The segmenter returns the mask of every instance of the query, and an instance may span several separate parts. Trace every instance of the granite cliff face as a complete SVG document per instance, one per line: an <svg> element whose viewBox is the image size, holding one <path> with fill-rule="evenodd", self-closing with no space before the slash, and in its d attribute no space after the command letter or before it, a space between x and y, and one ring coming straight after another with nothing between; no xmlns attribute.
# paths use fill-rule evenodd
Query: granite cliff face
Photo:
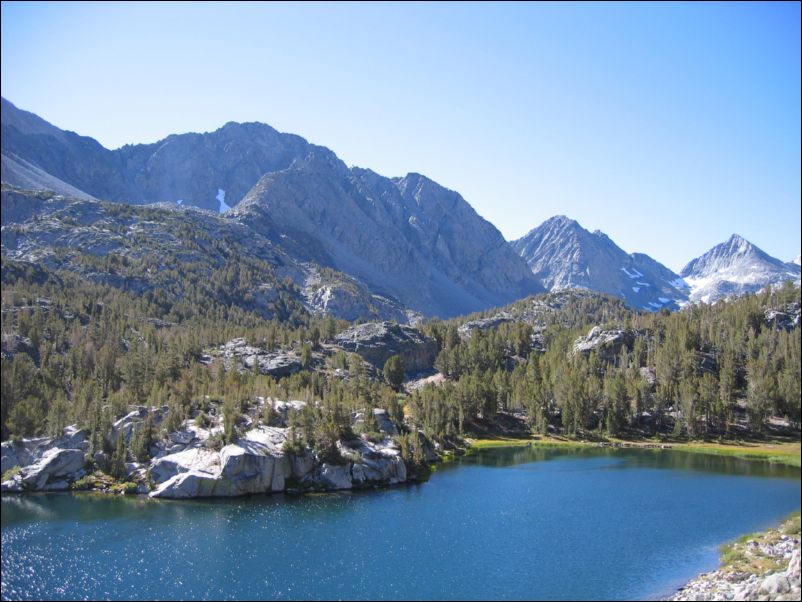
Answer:
<svg viewBox="0 0 802 602"><path fill-rule="evenodd" d="M184 298L196 298L207 304L233 305L258 314L267 319L284 319L295 310L353 320L390 319L407 322L406 309L395 299L377 296L364 284L345 274L300 260L293 246L276 244L243 224L206 211L170 204L159 206L129 206L16 189L3 184L0 200L2 207L3 282L34 267L46 278L57 278L66 272L90 281L141 294L157 291L173 304Z"/></svg>
<svg viewBox="0 0 802 602"><path fill-rule="evenodd" d="M285 237L298 241L311 261L350 274L369 285L375 292L397 298L406 306L427 315L451 316L505 303L528 294L542 291L521 260L509 248L498 230L480 216L457 194L418 174L410 174L403 178L387 179L367 170L349 169L330 151L320 150L285 170L265 175L228 216L275 240Z"/></svg>
<svg viewBox="0 0 802 602"><path fill-rule="evenodd" d="M425 371L431 369L435 361L438 350L436 341L414 328L388 322L370 323L355 326L337 335L334 343L341 349L358 354L378 369L382 369L386 361L393 355L399 355L407 372Z"/></svg>
<svg viewBox="0 0 802 602"><path fill-rule="evenodd" d="M687 288L679 276L647 255L638 253L627 254L606 235L598 231L592 233L584 229L575 221L563 216L555 216L510 244L525 260L540 283L549 290L573 289L580 288L602 292L621 298L633 307L653 311L663 308L676 309L687 300Z"/></svg>

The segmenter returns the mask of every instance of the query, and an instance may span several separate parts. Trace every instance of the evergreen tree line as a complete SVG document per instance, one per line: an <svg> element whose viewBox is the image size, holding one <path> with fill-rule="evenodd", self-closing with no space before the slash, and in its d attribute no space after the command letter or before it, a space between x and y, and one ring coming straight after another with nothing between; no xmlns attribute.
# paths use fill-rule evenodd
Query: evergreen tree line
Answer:
<svg viewBox="0 0 802 602"><path fill-rule="evenodd" d="M360 432L378 432L371 408L383 407L400 423L405 417L437 440L462 435L473 420L504 412L520 412L535 433L557 429L573 436L591 428L611 435L671 430L692 437L726 433L743 418L753 431L762 431L772 415L800 424L800 327L787 330L768 323L765 312L799 302L799 290L791 286L713 306L696 306L680 312L640 313L625 309L620 302L596 294L560 295L560 307L547 314L531 313L538 300L526 299L505 309L514 320L464 336L458 329L467 319L425 322L420 328L438 342L436 368L448 377L442 386L427 386L405 397L398 394L403 367L396 358L382 372L369 369L357 355L322 349L350 324L294 309L270 320L232 301L228 304L197 295L168 294L155 290L141 296L61 272L57 275L32 266L3 262L2 437L58 435L68 423L90 428L93 447L115 454L117 443L104 441L114 421L138 405L169 408L162 430L176 430L187 417L203 423L222 412L225 441L235 438L246 414L269 423L271 410L254 402L260 397L317 401L293 418L292 442L312 446L323 455L332 454L337 439L350 434L354 418L361 415ZM294 349L306 369L278 380L254 371L225 370L221 360L202 361L203 351L237 337L268 351ZM573 344L594 323L631 332L631 342L612 353L603 349L589 354L574 352ZM249 287L259 279L249 266L224 266L219 271L226 286ZM143 459L156 430L152 425L121 453ZM414 452L417 440L412 436L405 444Z"/></svg>
<svg viewBox="0 0 802 602"><path fill-rule="evenodd" d="M99 434L110 431L110 424L136 406L170 407L168 426L177 428L181 421L198 410L206 397L222 401L230 398L243 405L258 394L300 398L326 393L328 385L314 372L302 372L277 384L271 377L256 372L241 375L234 371L226 372L218 360L209 367L200 362L204 350L240 336L267 351L295 349L310 365L312 351L347 327L349 323L329 317L315 318L304 312L293 318L267 320L233 305L181 302L180 316L173 309L166 311L153 295L137 296L106 285L99 285L62 275L58 278L25 278L31 274L13 272L9 279L5 264L2 303L3 353L0 368L2 372L2 437L58 435L67 424L77 424ZM371 390L367 374L359 373L354 390ZM345 353L345 364L355 364ZM340 355L330 361L343 362Z"/></svg>
<svg viewBox="0 0 802 602"><path fill-rule="evenodd" d="M608 322L604 327L621 329L627 342L612 350L604 347L589 353L576 352L574 342L587 333L587 328L550 326L538 336L546 351L540 352L531 345L532 327L524 322L505 323L491 330L475 330L461 339L456 326L464 320L426 325L442 346L435 366L450 379L441 386L428 386L413 393L408 403L428 435L441 440L465 432L466 423L475 418L487 418L498 412L519 412L525 416L534 433L545 433L554 428L572 436L590 430L609 435L639 435L667 431L692 438L726 434L744 423L755 435L763 432L770 416L784 417L797 427L800 423L800 325L788 329L770 323L767 312L799 305L799 290L789 283L780 289L712 305L697 305L678 312L639 313L630 311L617 322Z"/></svg>

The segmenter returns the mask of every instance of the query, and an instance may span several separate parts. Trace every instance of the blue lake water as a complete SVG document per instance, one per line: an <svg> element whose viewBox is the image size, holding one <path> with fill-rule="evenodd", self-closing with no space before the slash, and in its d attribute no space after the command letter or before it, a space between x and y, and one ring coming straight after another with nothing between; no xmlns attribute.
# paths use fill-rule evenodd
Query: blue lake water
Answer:
<svg viewBox="0 0 802 602"><path fill-rule="evenodd" d="M695 575L718 565L718 545L743 533L767 528L800 506L800 469L717 457L656 450L544 450L523 448L486 451L438 470L427 483L382 490L301 496L273 495L231 500L164 501L92 494L45 494L2 497L2 599L467 599L641 599L665 596Z"/></svg>

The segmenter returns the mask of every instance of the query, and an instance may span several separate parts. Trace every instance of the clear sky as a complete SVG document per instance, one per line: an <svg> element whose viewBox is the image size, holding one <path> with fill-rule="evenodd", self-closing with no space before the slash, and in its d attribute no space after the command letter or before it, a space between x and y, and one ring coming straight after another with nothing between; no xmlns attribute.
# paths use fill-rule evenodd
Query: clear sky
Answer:
<svg viewBox="0 0 802 602"><path fill-rule="evenodd" d="M800 250L800 3L428 4L72 3L2 2L2 96L54 124L93 137L111 149L126 143L153 142L172 133L215 130L227 121L260 121L333 149L347 164L368 167L389 177L418 171L457 191L509 239L518 238L553 214L567 214L590 230L601 229L628 252L644 251L674 270L736 232L782 260L791 260Z"/></svg>

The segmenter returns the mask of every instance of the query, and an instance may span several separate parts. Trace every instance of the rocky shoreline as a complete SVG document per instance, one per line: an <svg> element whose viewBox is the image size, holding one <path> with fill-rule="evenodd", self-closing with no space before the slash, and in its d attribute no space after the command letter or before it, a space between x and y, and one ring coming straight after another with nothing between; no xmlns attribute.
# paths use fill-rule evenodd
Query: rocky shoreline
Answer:
<svg viewBox="0 0 802 602"><path fill-rule="evenodd" d="M802 592L800 581L800 548L799 515L785 521L779 528L744 537L722 549L722 567L715 571L703 574L691 581L667 600L676 601L703 600L800 600Z"/></svg>
<svg viewBox="0 0 802 602"><path fill-rule="evenodd" d="M416 479L415 466L405 457L399 428L384 409L372 409L378 433L360 434L336 442L336 451L324 459L308 447L297 443L288 424L290 415L301 410L306 402L258 399L261 405L271 404L274 417L270 423L246 416L238 437L227 445L220 444L223 428L219 419L204 427L189 419L177 430L152 443L148 462L125 462L125 476L116 482L108 476L109 456L100 450L90 454L89 432L68 426L61 437L13 440L2 443L2 492L88 490L145 494L155 498L230 497L284 491L330 491L394 485ZM140 407L114 423L110 437L112 441L122 436L128 442L143 429L146 419L158 425L164 414L163 409ZM407 435L403 442L417 447L421 461L430 462L438 460L434 448L422 434ZM357 426L363 418L358 415L353 420Z"/></svg>

